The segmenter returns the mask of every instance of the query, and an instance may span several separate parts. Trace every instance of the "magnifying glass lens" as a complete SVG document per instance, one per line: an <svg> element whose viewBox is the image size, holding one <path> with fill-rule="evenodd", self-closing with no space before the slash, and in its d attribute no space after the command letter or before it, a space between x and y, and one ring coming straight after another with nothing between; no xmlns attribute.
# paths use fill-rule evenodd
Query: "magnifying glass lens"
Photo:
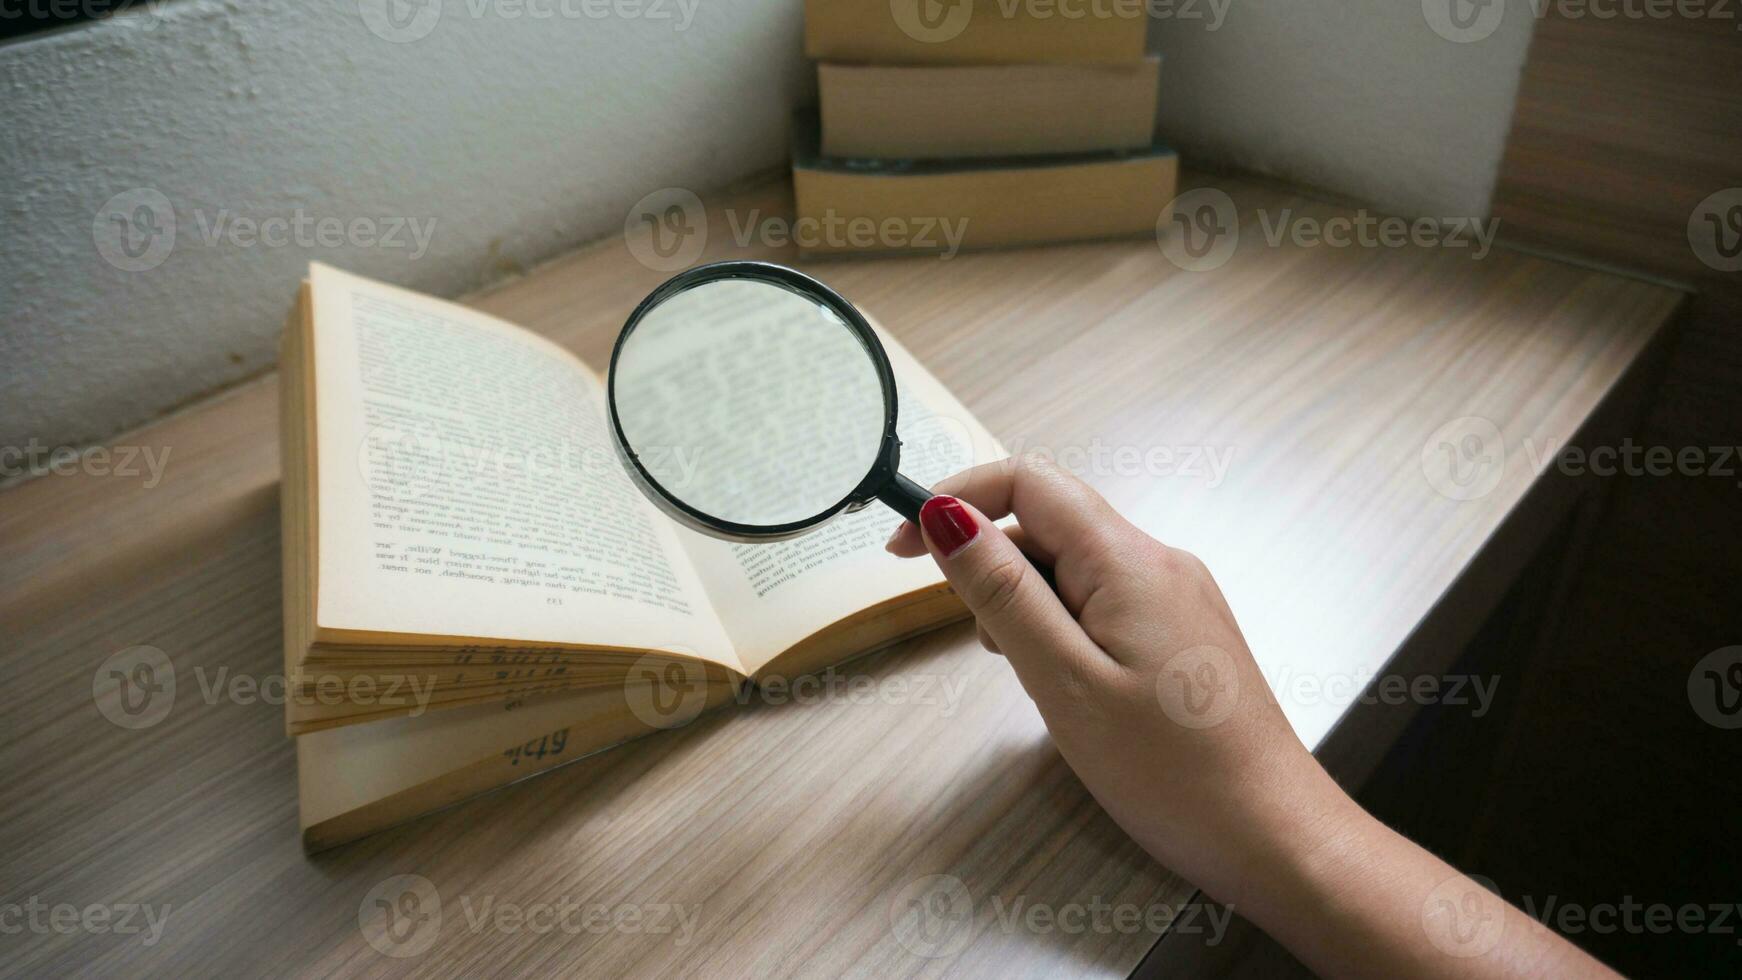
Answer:
<svg viewBox="0 0 1742 980"><path fill-rule="evenodd" d="M613 408L624 446L659 490L706 521L768 528L806 521L837 508L871 474L883 444L886 410L884 390L871 352L842 318L820 302L773 283L746 278L704 281L665 297L643 311L622 339L613 364Z"/></svg>

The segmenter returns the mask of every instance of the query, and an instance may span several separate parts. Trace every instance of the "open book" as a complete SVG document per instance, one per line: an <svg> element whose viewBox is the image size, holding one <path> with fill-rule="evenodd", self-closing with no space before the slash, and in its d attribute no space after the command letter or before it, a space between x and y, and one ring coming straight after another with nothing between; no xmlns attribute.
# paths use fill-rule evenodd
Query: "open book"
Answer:
<svg viewBox="0 0 1742 980"><path fill-rule="evenodd" d="M881 549L899 517L878 504L838 519L803 537L772 544L736 544L699 535L670 521L636 491L611 444L600 375L565 349L531 332L464 307L313 264L281 342L285 636L287 729L297 738L303 841L311 849L331 846L649 731L681 725L708 708L732 702L739 684L815 671L966 615L931 562L899 562ZM1004 454L990 434L896 342L880 332L898 380L903 472L924 484Z"/></svg>

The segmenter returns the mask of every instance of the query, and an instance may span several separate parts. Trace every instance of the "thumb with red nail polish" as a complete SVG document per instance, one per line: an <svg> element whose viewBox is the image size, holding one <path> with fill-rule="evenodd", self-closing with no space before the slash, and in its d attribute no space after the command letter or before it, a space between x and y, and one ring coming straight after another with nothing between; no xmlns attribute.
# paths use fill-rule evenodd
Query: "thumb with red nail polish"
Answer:
<svg viewBox="0 0 1742 980"><path fill-rule="evenodd" d="M930 498L922 507L920 513L921 524L928 541L942 558L951 558L975 541L979 533L979 527L975 517L963 502L951 496L940 495Z"/></svg>

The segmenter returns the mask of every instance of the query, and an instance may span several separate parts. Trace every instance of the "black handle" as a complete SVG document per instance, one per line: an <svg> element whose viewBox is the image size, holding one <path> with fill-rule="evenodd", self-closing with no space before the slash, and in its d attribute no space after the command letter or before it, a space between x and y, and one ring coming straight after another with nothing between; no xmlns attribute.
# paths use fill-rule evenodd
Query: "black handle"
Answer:
<svg viewBox="0 0 1742 980"><path fill-rule="evenodd" d="M878 495L878 499L898 512L909 521L917 525L919 521L919 511L922 505L933 496L931 492L897 472L892 479ZM1051 566L1025 553L1031 563L1053 591L1057 594L1057 582Z"/></svg>
<svg viewBox="0 0 1742 980"><path fill-rule="evenodd" d="M877 494L878 499L899 513L910 522L918 523L920 507L933 496L927 489L902 475L897 471L892 478Z"/></svg>

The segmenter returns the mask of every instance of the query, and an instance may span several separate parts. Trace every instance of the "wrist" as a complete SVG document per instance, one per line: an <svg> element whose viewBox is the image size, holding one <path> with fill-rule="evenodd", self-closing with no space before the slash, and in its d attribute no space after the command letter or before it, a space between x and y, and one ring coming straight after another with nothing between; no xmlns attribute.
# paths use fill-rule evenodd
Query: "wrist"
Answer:
<svg viewBox="0 0 1742 980"><path fill-rule="evenodd" d="M1267 828L1260 830L1237 895L1230 898L1230 904L1239 903L1238 912L1272 933L1300 920L1304 910L1323 909L1365 865L1359 856L1370 851L1376 834L1385 830L1313 761L1308 779L1287 794L1279 794L1271 808Z"/></svg>
<svg viewBox="0 0 1742 980"><path fill-rule="evenodd" d="M1410 852L1416 850L1339 789L1335 799L1327 798L1313 820L1298 820L1299 833L1283 843L1274 857L1274 875L1266 888L1253 892L1242 913L1316 972L1345 974L1366 973L1370 956L1379 956L1386 941L1403 934L1397 930L1419 924L1418 898L1402 900L1426 889L1415 888Z"/></svg>

